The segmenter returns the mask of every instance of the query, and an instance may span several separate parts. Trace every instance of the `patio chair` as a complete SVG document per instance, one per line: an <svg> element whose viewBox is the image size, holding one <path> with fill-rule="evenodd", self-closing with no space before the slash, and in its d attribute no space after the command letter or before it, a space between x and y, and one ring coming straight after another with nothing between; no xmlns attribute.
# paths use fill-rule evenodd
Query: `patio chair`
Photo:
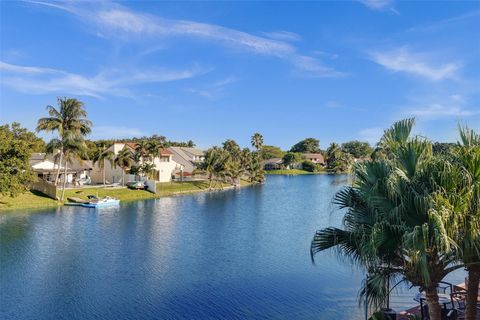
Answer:
<svg viewBox="0 0 480 320"><path fill-rule="evenodd" d="M452 310L454 310L456 315L456 319L465 319L465 315L466 307L465 299L466 297L465 292L461 291L457 291L457 292L452 293L452 302L453 306Z"/></svg>

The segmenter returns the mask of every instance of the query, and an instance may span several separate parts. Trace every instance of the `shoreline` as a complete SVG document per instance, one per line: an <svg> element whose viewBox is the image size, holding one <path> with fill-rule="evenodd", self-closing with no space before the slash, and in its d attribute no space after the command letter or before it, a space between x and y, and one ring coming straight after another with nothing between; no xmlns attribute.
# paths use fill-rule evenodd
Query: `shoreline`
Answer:
<svg viewBox="0 0 480 320"><path fill-rule="evenodd" d="M73 196L83 198L88 194L96 193L99 197L110 196L119 199L122 203L126 202L157 199L172 196L179 196L200 193L223 191L251 186L256 184L241 180L240 186L234 186L229 184L225 184L219 187L208 189L208 181L180 182L175 182L161 183L157 184L157 192L153 193L143 190L133 190L125 187L115 188L94 187L81 189L66 189L65 199ZM0 214L6 214L27 211L27 213L34 213L29 211L55 208L68 205L68 200L63 203L58 200L56 200L29 191L14 198L6 197L0 197Z"/></svg>

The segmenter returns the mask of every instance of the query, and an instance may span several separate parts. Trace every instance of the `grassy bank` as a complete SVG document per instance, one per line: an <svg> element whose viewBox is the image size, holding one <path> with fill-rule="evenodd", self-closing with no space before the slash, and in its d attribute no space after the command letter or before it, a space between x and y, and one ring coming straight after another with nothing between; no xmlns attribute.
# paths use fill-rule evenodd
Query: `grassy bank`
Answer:
<svg viewBox="0 0 480 320"><path fill-rule="evenodd" d="M288 170L284 169L286 170L273 170L265 171L266 174L271 175L297 175L314 174L325 173L323 172L312 172L304 170L298 169L292 169Z"/></svg>
<svg viewBox="0 0 480 320"><path fill-rule="evenodd" d="M157 183L157 194L142 190L133 190L125 188L104 188L100 187L76 189L67 189L65 192L65 200L69 197L75 197L87 200L87 195L95 195L101 197L110 196L118 199L122 201L129 201L150 199L179 194L192 193L207 191L209 185L207 181L187 181L182 183L176 182ZM62 204L37 192L28 192L15 197L15 198L0 196L0 211L5 211L23 209L29 209L55 207ZM224 183L221 188L230 188L232 185ZM249 182L242 181L241 186L249 185ZM59 189L58 195L60 198L61 192Z"/></svg>

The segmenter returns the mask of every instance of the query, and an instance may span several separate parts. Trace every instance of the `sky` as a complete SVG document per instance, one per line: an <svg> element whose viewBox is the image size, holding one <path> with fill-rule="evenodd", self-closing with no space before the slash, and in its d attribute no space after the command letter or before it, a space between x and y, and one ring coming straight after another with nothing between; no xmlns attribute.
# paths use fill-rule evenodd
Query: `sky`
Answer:
<svg viewBox="0 0 480 320"><path fill-rule="evenodd" d="M73 97L83 101L94 126L90 139L121 138L157 134L179 141L193 140L199 147L205 148L230 138L247 147L254 132L261 132L266 144L288 148L303 138L316 137L325 150L332 141L364 140L373 144L394 121L413 116L417 119L415 133L437 141L456 142L458 124L480 129L480 1L402 1L384 0L293 2L283 1L203 2L199 1L181 2L139 1L103 2L73 1L53 2L33 1L0 1L0 123L18 122L33 131L39 117L47 116L46 105L56 105L57 97Z"/></svg>

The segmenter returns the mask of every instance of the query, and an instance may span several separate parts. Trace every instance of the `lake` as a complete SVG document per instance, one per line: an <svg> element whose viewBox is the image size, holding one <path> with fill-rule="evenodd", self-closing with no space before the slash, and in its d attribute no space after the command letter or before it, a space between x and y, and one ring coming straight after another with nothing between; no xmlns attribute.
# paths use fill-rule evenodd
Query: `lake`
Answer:
<svg viewBox="0 0 480 320"><path fill-rule="evenodd" d="M358 307L357 294L364 274L330 252L317 255L315 266L310 261L309 246L315 230L332 225L340 226L342 213L334 210L331 204L332 195L348 182L346 175L310 175L306 176L268 176L266 184L246 188L125 203L118 208L92 209L77 207L63 207L32 213L0 214L0 319L363 319L363 311ZM399 295L394 303L411 305L411 295Z"/></svg>

